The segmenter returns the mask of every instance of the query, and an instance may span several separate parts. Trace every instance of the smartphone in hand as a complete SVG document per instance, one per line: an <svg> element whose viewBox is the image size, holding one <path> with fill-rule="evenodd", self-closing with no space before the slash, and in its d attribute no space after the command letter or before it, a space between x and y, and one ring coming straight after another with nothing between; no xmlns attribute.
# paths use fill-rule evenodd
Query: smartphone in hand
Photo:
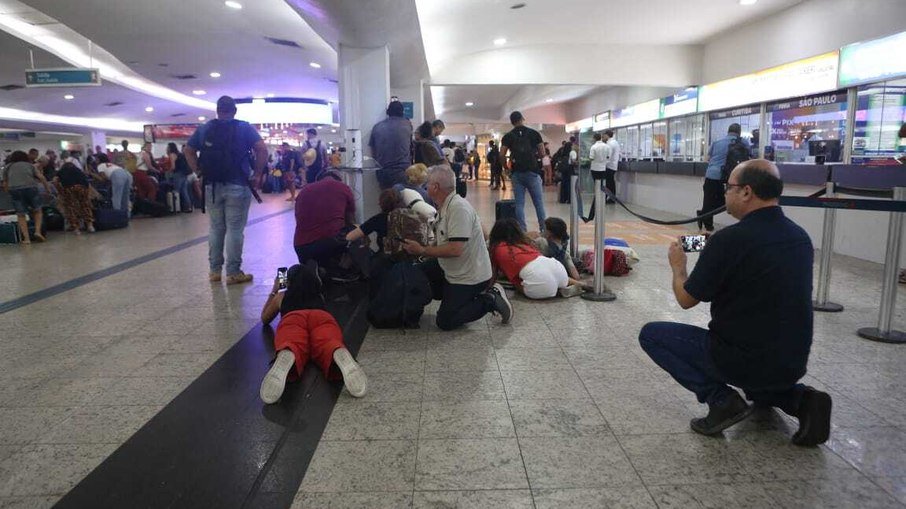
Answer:
<svg viewBox="0 0 906 509"><path fill-rule="evenodd" d="M281 267L277 269L277 277L280 290L285 290L287 286L287 267Z"/></svg>
<svg viewBox="0 0 906 509"><path fill-rule="evenodd" d="M686 235L680 237L681 245L684 252L699 252L703 250L707 241L707 235L700 234L698 235Z"/></svg>

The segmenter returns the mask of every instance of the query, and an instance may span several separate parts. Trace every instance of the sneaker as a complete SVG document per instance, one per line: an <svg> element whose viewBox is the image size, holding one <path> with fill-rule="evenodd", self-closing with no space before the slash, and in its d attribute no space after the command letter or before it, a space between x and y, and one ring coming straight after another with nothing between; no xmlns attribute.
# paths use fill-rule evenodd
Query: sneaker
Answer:
<svg viewBox="0 0 906 509"><path fill-rule="evenodd" d="M365 395L367 391L367 378L364 372L346 348L339 348L333 352L333 360L340 370L347 390L354 397L359 398Z"/></svg>
<svg viewBox="0 0 906 509"><path fill-rule="evenodd" d="M691 419L690 424L692 430L700 434L709 436L719 434L724 430L748 417L753 409L742 398L739 394L734 391L732 395L719 404L709 404L709 412L707 416L703 418Z"/></svg>
<svg viewBox="0 0 906 509"><path fill-rule="evenodd" d="M278 352L275 360L263 380L259 391L260 397L264 403L269 404L277 402L283 394L289 372L295 364L295 358L293 353L289 350L285 349Z"/></svg>
<svg viewBox="0 0 906 509"><path fill-rule="evenodd" d="M209 275L209 281L212 282L219 282L223 279L221 273L217 272L210 272Z"/></svg>
<svg viewBox="0 0 906 509"><path fill-rule="evenodd" d="M569 298L580 295L585 291L583 287L579 285L569 285L569 286L562 288L558 290L559 295L564 298Z"/></svg>
<svg viewBox="0 0 906 509"><path fill-rule="evenodd" d="M89 225L87 229L88 232L91 233L95 233L96 231L95 227L93 225Z"/></svg>
<svg viewBox="0 0 906 509"><path fill-rule="evenodd" d="M829 437L832 406L831 395L807 386L798 410L799 428L792 438L792 443L801 446L816 446L827 441Z"/></svg>
<svg viewBox="0 0 906 509"><path fill-rule="evenodd" d="M513 315L513 307L506 295L506 291L500 283L495 283L489 291L489 294L494 298L495 314L499 314L501 318L501 323L505 324L509 323Z"/></svg>
<svg viewBox="0 0 906 509"><path fill-rule="evenodd" d="M226 281L227 285L239 284L251 282L253 279L253 275L245 273L240 271L239 273L227 276Z"/></svg>

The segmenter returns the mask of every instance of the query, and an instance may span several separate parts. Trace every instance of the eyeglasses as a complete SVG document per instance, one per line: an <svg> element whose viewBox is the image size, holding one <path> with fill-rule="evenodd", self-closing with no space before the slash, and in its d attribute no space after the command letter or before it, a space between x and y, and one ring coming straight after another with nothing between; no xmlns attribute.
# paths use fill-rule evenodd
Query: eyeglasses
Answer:
<svg viewBox="0 0 906 509"><path fill-rule="evenodd" d="M729 191L731 187L745 187L745 185L740 184L736 184L724 183L724 189L725 193Z"/></svg>

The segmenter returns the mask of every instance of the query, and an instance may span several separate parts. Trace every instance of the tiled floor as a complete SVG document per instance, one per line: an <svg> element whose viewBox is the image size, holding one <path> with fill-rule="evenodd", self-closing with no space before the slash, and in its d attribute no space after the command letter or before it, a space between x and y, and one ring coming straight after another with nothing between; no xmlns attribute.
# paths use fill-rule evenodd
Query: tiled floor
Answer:
<svg viewBox="0 0 906 509"><path fill-rule="evenodd" d="M637 344L638 329L649 320L673 320L702 325L709 319L706 306L683 312L673 301L665 252L667 238L683 230L649 227L618 211L607 234L628 238L643 258L630 276L606 280L619 297L614 303L593 303L577 298L536 303L516 297L514 323L503 327L491 316L457 332L443 333L432 324L436 303L427 309L420 331L369 331L358 357L369 377L370 393L362 400L341 394L293 507L538 507L902 507L906 502L906 397L901 389L906 369L906 348L860 340L853 331L876 321L882 267L849 259L837 261L832 288L832 298L848 308L841 314L816 314L815 341L806 382L833 394L835 407L831 440L819 449L801 449L788 444L796 423L775 412L761 412L719 438L700 437L689 430L688 421L704 409L646 357ZM291 261L292 216L287 213L248 227L244 267L257 276L254 284L234 288L206 283L206 244L197 245L76 288L0 316L0 507L49 507L254 326L275 267ZM79 237L56 235L49 244L0 248L0 301L6 301L204 235L207 219L197 214L158 219L137 219L129 229ZM493 195L481 184L470 185L469 197L488 224L493 217ZM252 218L288 208L288 204L272 196L262 206L253 206ZM568 216L551 190L547 195L548 215ZM898 307L895 323L906 328L906 304ZM590 244L591 228L586 225L581 241Z"/></svg>

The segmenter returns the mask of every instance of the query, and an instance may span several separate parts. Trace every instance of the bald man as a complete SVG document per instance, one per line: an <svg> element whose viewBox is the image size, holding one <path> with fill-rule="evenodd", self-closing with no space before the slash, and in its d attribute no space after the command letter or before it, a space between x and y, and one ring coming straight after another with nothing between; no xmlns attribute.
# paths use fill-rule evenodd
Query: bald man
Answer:
<svg viewBox="0 0 906 509"><path fill-rule="evenodd" d="M685 388L695 393L699 401L709 405L708 416L691 420L692 430L705 435L715 435L747 417L752 409L731 385L741 388L749 400L762 407L776 407L799 420L800 427L791 440L797 445L815 446L828 440L832 402L829 395L797 382L805 375L813 333L812 292L813 247L805 231L785 216L779 205L783 184L777 167L768 160L758 159L742 163L734 170L725 186L727 212L740 221L710 236L691 274L687 276L687 258L679 242L670 244L668 257L672 271L672 286L677 301L684 310L703 302L711 302L711 320L707 329L679 323L653 322L643 326L639 337L641 345L651 358Z"/></svg>

